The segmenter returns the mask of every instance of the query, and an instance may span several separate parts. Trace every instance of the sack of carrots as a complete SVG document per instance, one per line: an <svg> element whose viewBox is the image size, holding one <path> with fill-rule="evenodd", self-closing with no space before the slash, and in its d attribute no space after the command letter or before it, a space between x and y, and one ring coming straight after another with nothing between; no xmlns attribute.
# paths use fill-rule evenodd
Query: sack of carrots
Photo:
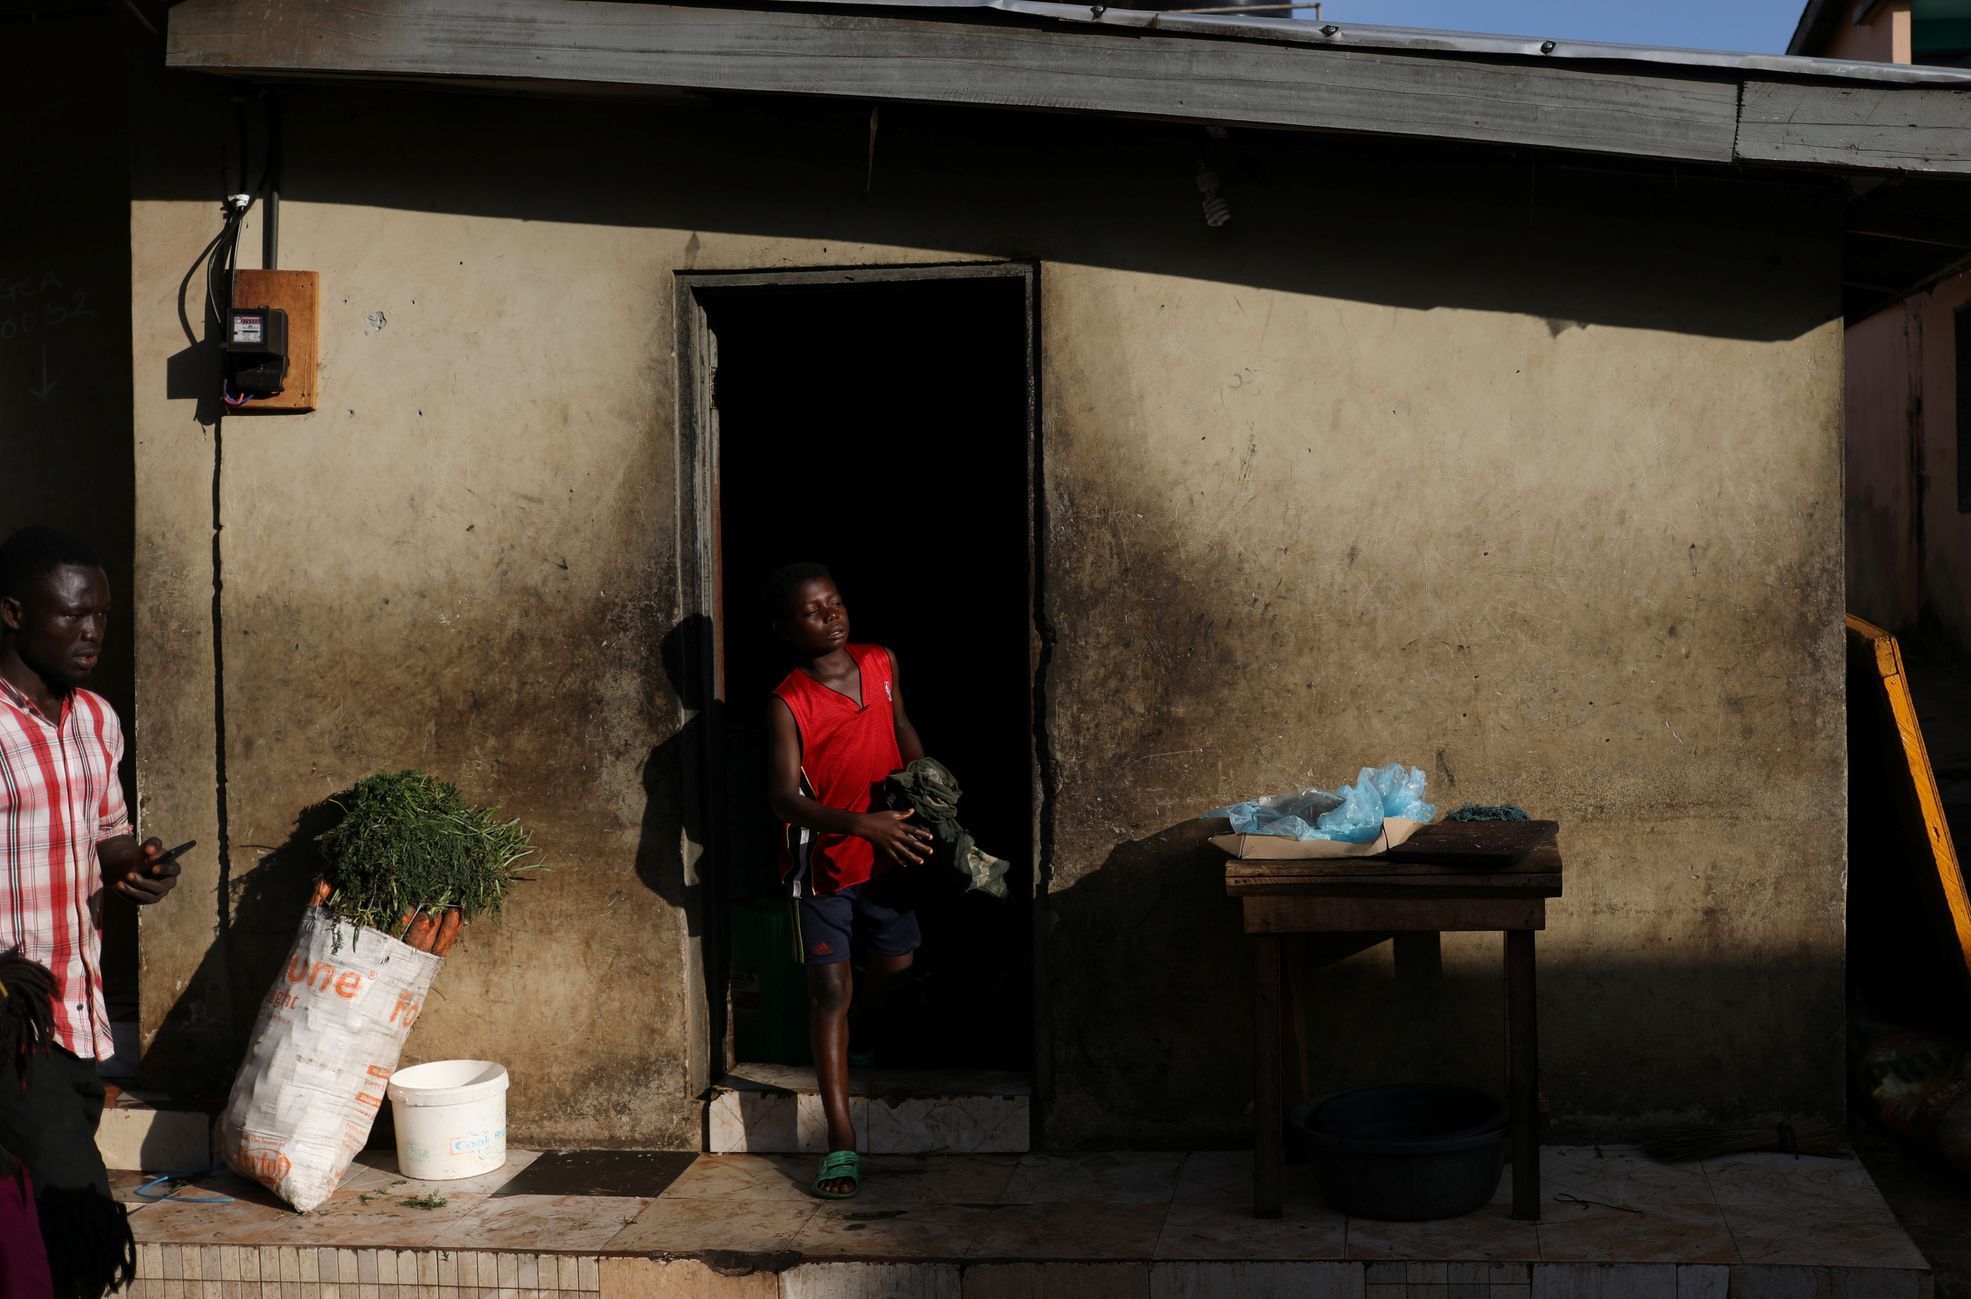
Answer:
<svg viewBox="0 0 1971 1299"><path fill-rule="evenodd" d="M490 808L472 807L450 784L415 770L368 775L346 795L330 801L343 811L340 820L318 838L324 869L290 956L263 1005L221 1123L222 1151L233 1170L262 1183L304 1214L327 1200L367 1140L388 1081L438 968L472 917L499 910L532 853L529 832Z"/></svg>

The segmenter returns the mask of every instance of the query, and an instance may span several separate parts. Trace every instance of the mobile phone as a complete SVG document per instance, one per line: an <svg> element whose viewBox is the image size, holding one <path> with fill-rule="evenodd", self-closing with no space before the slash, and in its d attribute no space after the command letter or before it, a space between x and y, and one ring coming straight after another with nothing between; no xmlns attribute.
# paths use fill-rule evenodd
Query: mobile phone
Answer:
<svg viewBox="0 0 1971 1299"><path fill-rule="evenodd" d="M185 842L169 850L148 864L147 873L155 874L156 868L173 861L197 845L198 840L194 839Z"/></svg>

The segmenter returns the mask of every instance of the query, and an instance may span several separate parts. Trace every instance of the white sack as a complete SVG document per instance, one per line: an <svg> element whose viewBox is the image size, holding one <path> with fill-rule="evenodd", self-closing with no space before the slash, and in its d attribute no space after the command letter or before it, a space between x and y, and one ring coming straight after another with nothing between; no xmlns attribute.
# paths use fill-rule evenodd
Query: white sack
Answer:
<svg viewBox="0 0 1971 1299"><path fill-rule="evenodd" d="M263 1184L304 1214L326 1201L366 1142L389 1080L443 958L414 949L377 930L333 922L321 908L308 909L290 956L265 1000L221 1122L221 1152L235 1172Z"/></svg>

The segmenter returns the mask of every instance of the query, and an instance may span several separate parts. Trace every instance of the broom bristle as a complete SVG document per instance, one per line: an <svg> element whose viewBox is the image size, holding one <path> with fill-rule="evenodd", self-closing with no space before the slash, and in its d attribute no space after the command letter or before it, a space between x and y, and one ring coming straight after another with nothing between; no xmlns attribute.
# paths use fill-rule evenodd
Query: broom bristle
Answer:
<svg viewBox="0 0 1971 1299"><path fill-rule="evenodd" d="M1841 1130L1822 1118L1804 1118L1795 1123L1692 1126L1669 1129L1641 1144L1642 1154L1658 1162L1679 1163L1739 1153L1764 1151L1832 1157L1840 1153Z"/></svg>

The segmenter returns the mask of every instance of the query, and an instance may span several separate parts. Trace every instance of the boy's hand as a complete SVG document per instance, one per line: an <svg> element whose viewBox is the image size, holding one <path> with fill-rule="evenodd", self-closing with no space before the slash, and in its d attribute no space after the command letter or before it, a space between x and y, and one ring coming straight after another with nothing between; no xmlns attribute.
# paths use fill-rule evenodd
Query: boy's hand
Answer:
<svg viewBox="0 0 1971 1299"><path fill-rule="evenodd" d="M918 864L927 859L933 836L923 828L904 824L914 814L914 810L874 812L863 814L857 834L868 841L895 863L902 866Z"/></svg>

